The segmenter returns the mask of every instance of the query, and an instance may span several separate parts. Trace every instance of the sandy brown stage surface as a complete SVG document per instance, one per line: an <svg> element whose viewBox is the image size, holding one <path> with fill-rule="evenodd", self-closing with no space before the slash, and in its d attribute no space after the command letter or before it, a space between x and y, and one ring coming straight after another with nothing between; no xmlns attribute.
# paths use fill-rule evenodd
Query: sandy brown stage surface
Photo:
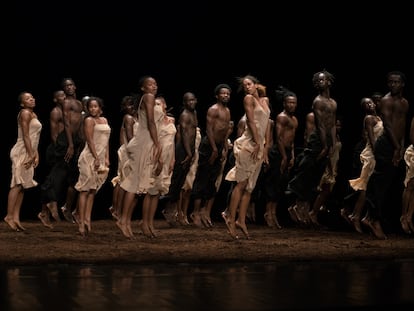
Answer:
<svg viewBox="0 0 414 311"><path fill-rule="evenodd" d="M389 260L414 259L414 238L398 234L389 234L387 240L378 240L367 233L361 234L351 231L316 230L307 228L289 227L281 229L272 229L260 224L248 224L251 239L247 240L242 237L238 240L233 240L227 232L224 222L216 222L211 229L199 228L192 225L184 227L171 227L162 219L156 220L157 238L149 239L139 233L137 221L133 224L136 240L129 240L123 236L113 220L96 220L92 222L92 230L87 237L81 237L77 232L77 225L64 221L55 224L54 230L43 227L39 221L22 221L27 230L23 232L12 231L5 222L0 222L0 264L14 265L65 264L111 264L190 263L262 262L323 260L324 261L369 260Z"/></svg>

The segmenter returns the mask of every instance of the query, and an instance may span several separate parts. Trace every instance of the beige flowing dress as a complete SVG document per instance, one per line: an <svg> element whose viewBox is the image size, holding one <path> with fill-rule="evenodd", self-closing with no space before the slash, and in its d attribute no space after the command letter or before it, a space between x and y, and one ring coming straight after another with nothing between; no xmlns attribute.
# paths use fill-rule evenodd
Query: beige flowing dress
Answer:
<svg viewBox="0 0 414 311"><path fill-rule="evenodd" d="M367 142L365 147L360 154L360 158L362 165L360 176L359 178L349 180L349 185L356 191L361 190L365 191L367 188L368 181L374 170L376 162L375 159L372 148L368 141ZM378 138L383 132L383 124L382 119L376 123L373 129L374 139L374 143Z"/></svg>
<svg viewBox="0 0 414 311"><path fill-rule="evenodd" d="M260 148L257 160L252 159L251 154L254 149L254 140L250 129L246 123L245 129L242 135L234 141L233 151L235 159L235 165L227 174L225 178L228 181L234 181L239 182L249 180L245 191L252 192L256 184L261 168L263 161L263 154L266 131L270 115L270 109L265 109L258 103L257 103L254 110L254 120L256 125L259 138Z"/></svg>
<svg viewBox="0 0 414 311"><path fill-rule="evenodd" d="M94 158L87 143L85 145L78 159L79 175L78 181L75 185L75 189L79 191L99 190L107 179L109 171L109 168L104 165L107 149L109 146L109 141L111 130L110 126L107 124L99 124L95 123L93 135L93 140L95 147L101 166L98 170L95 170L94 163Z"/></svg>
<svg viewBox="0 0 414 311"><path fill-rule="evenodd" d="M149 189L154 187L155 181L154 171L155 167L154 164L153 152L154 144L149 132L146 111L141 108L141 102L140 104L138 121L138 127L135 135L129 142L126 147L128 155L128 158L124 164L123 168L124 172L128 172L125 176L124 180L122 180L120 186L126 191L132 193L141 194L148 193ZM158 105L154 105L154 118L156 125L163 116L162 106Z"/></svg>
<svg viewBox="0 0 414 311"><path fill-rule="evenodd" d="M148 192L152 195L161 194L159 195L164 195L168 193L171 182L172 170L169 173L170 164L174 157L175 149L175 137L177 130L175 124L171 122L165 123L164 118L162 118L157 128L159 141L162 149L161 156L161 160L163 164L162 170L160 174L155 178L155 183L153 188L150 188Z"/></svg>
<svg viewBox="0 0 414 311"><path fill-rule="evenodd" d="M119 147L117 151L118 159L117 175L116 176L112 178L111 182L114 187L118 184L122 183L121 182L124 178L129 172L124 170L127 169L124 165L128 158L127 147L127 139L125 131L123 131L123 139L124 143ZM138 120L134 119L135 121L133 125L133 136L135 136L138 128Z"/></svg>
<svg viewBox="0 0 414 311"><path fill-rule="evenodd" d="M198 165L199 154L198 149L201 142L201 131L199 127L196 128L195 146L194 159L186 176L186 178L184 184L182 188L185 191L191 190L194 182L197 169Z"/></svg>
<svg viewBox="0 0 414 311"><path fill-rule="evenodd" d="M28 155L24 143L23 138L23 134L19 121L18 124L18 136L17 140L15 144L12 148L10 152L10 157L12 164L12 176L10 186L10 188L20 185L25 189L31 188L36 186L39 184L34 179L34 167L32 166L26 169L24 165L28 160ZM29 135L31 142L33 150L37 150L40 138L42 128L42 124L40 122L37 118L32 118L29 124Z"/></svg>
<svg viewBox="0 0 414 311"><path fill-rule="evenodd" d="M407 187L409 181L413 178L414 178L414 146L412 143L406 150L404 154L404 160L406 164L406 174L404 182L405 187Z"/></svg>

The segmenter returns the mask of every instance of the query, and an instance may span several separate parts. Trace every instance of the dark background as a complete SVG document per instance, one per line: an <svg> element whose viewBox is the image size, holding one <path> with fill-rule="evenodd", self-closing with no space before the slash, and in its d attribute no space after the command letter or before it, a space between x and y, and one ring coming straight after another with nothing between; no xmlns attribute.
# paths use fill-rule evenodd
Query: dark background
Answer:
<svg viewBox="0 0 414 311"><path fill-rule="evenodd" d="M49 141L49 111L53 107L52 92L60 88L61 78L70 77L76 82L78 99L87 94L104 98L106 116L112 127L111 147L112 177L115 173L117 161L118 134L121 116L119 110L121 97L137 91L138 78L148 74L154 76L158 82L160 92L166 97L168 105L174 107L173 113L178 114L184 92L193 91L199 99L197 109L201 128L204 129L206 109L214 102L213 89L219 83L229 83L234 91L230 105L233 120L237 121L243 113L241 95L236 92L238 85L235 77L253 74L266 86L275 114L282 109L274 101L274 89L281 83L298 94L297 116L300 123L297 135L297 144L301 146L304 120L316 93L310 80L315 72L325 69L334 74L336 78L331 95L338 101L338 113L343 119L342 137L344 145L343 171L349 171L353 145L360 139L363 115L360 106L360 99L377 91L386 92L386 73L392 70L402 70L407 76L405 95L411 103L414 96L411 85L413 79L412 17L407 5L394 1L382 6L376 2L370 3L343 1L320 2L224 1L217 3L210 1L158 1L146 2L138 1L98 3L86 2L80 4L70 1L53 4L20 1L3 11L2 32L3 78L2 82L3 106L1 156L2 170L1 189L2 215L6 214L11 165L8 154L17 137L16 115L18 111L17 96L22 91L30 91L36 98L36 111L43 125L40 147L41 158ZM40 209L39 187L27 191L22 210L22 218L35 217ZM97 211L107 209L110 205L112 190L109 182L97 197ZM36 179L40 184L46 175L43 162L36 171ZM411 104L408 120L414 115Z"/></svg>

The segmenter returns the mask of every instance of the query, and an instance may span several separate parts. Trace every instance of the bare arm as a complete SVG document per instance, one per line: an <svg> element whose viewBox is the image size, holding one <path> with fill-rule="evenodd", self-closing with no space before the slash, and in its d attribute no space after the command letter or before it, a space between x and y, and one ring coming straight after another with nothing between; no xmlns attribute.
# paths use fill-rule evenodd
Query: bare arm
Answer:
<svg viewBox="0 0 414 311"><path fill-rule="evenodd" d="M53 143L56 143L57 138L59 133L60 133L60 124L62 117L62 115L61 110L55 107L52 110L50 113L50 129L51 139Z"/></svg>
<svg viewBox="0 0 414 311"><path fill-rule="evenodd" d="M91 153L94 158L94 166L95 170L97 170L101 164L97 153L95 147L95 143L93 140L93 135L95 124L95 122L92 117L86 117L84 121L84 131L85 135L86 143Z"/></svg>
<svg viewBox="0 0 414 311"><path fill-rule="evenodd" d="M414 146L414 116L411 121L410 132L410 140L411 144L413 144Z"/></svg>
<svg viewBox="0 0 414 311"><path fill-rule="evenodd" d="M384 127L384 131L385 129L386 133L390 139L395 149L400 150L401 146L400 143L395 136L393 131L392 128L392 124L393 104L393 100L391 96L384 96L381 100L381 113L383 121Z"/></svg>
<svg viewBox="0 0 414 311"><path fill-rule="evenodd" d="M153 94L147 93L143 95L142 102L144 108L146 112L147 118L147 125L150 135L151 139L153 140L154 146L154 164L156 164L159 160L161 152L161 147L159 143L157 130L154 117L155 98Z"/></svg>
<svg viewBox="0 0 414 311"><path fill-rule="evenodd" d="M135 122L134 118L130 115L126 114L124 117L124 128L126 139L127 141L124 143L128 143L132 138L134 134L133 131L134 126Z"/></svg>
<svg viewBox="0 0 414 311"><path fill-rule="evenodd" d="M19 116L18 123L19 121L22 131L22 136L27 155L27 159L24 165L26 169L32 166L36 167L38 163L38 160L37 153L32 147L32 142L31 142L29 130L30 126L30 122L33 118L32 114L29 110L25 109L21 109Z"/></svg>
<svg viewBox="0 0 414 311"><path fill-rule="evenodd" d="M286 152L285 143L283 140L285 136L285 131L289 124L289 121L287 116L281 113L277 116L276 121L276 138L278 142L278 149L282 157L282 160L280 166L280 172L284 172L287 167L288 167L287 156Z"/></svg>
<svg viewBox="0 0 414 311"><path fill-rule="evenodd" d="M375 141L373 129L377 122L373 116L371 115L367 115L364 119L364 126L367 136L368 141L371 146L372 150L374 147Z"/></svg>
<svg viewBox="0 0 414 311"><path fill-rule="evenodd" d="M246 123L252 134L253 140L253 142L257 144L257 145L261 145L260 144L257 128L255 122L254 115L254 111L256 103L254 97L251 95L246 95L243 100L244 108L246 115Z"/></svg>
<svg viewBox="0 0 414 311"><path fill-rule="evenodd" d="M191 147L193 144L191 143L191 139L196 136L192 135L191 131L194 131L194 127L192 123L192 119L188 113L184 111L180 116L180 122L179 126L181 135L182 143L186 152L187 156L186 157L183 161L182 164L186 163L190 164L193 158L193 151Z"/></svg>
<svg viewBox="0 0 414 311"><path fill-rule="evenodd" d="M63 111L64 127L68 144L67 152L66 153L64 158L66 162L70 161L74 154L74 148L72 132L71 125L71 105L70 101L66 100L65 99L63 106Z"/></svg>
<svg viewBox="0 0 414 311"><path fill-rule="evenodd" d="M214 134L214 130L216 119L217 121L218 113L217 109L213 106L208 109L207 113L206 122L206 132L212 151L209 161L210 164L214 163L214 162L218 156L218 150L217 146L215 142Z"/></svg>

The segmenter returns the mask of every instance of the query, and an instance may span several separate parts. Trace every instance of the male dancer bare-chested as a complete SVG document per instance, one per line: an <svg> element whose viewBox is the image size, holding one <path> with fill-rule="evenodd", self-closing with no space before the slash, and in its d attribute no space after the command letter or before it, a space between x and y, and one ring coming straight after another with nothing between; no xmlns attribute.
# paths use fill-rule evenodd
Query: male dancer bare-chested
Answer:
<svg viewBox="0 0 414 311"><path fill-rule="evenodd" d="M375 142L374 153L376 164L375 169L368 182L366 197L368 203L367 207L368 211L366 217L362 219L362 223L367 226L378 239L386 239L386 236L382 228L381 221L386 203L388 202L389 190L398 176L399 166L403 161L405 137L407 118L409 107L407 99L403 97L403 92L406 80L404 73L397 71L392 71L387 74L387 83L389 91L381 100L380 105L380 116L383 120L384 132Z"/></svg>
<svg viewBox="0 0 414 311"><path fill-rule="evenodd" d="M231 92L230 86L226 84L219 84L215 89L216 103L208 108L206 120L206 134L202 139L199 148L199 157L196 175L193 185L192 194L194 201L194 209L191 218L196 226L201 227L211 227L212 223L210 214L217 190L216 181L222 170L222 163L226 160L228 151L228 143L229 129L231 118L231 114L227 105L230 100Z"/></svg>
<svg viewBox="0 0 414 311"><path fill-rule="evenodd" d="M42 209L38 216L44 226L52 228L53 226L50 220L50 214L57 221L61 221L58 212L58 202L61 201L63 195L66 194L66 190L67 170L62 156L57 155L56 147L60 138L60 134L64 133L63 107L66 96L63 90L54 91L53 97L53 101L55 104L51 111L49 120L50 124L50 133L51 141L46 151L46 161L48 166L49 172L41 186L41 191Z"/></svg>
<svg viewBox="0 0 414 311"><path fill-rule="evenodd" d="M78 157L84 145L84 140L82 127L83 125L83 103L76 98L76 85L72 78L64 78L62 81L62 87L66 95L66 99L63 106L63 114L65 130L66 144L61 146L62 148L61 152L64 152L64 160L67 164L68 172L68 186L66 200L65 204L61 208L63 214L66 220L70 222L74 222L72 214L72 207L77 198L77 193L74 186L77 181L79 176L78 163Z"/></svg>
<svg viewBox="0 0 414 311"><path fill-rule="evenodd" d="M318 90L318 94L313 101L312 108L314 116L315 128L308 138L302 159L299 164L295 175L289 182L287 189L287 194L293 194L296 198L296 204L292 207L296 214L298 221L304 224L308 224L311 222L318 225L316 215L309 214L310 208L310 203L315 199L317 192L317 187L328 162L329 157L336 142L336 119L337 103L330 95L330 89L334 80L334 76L330 73L326 71L321 71L314 74L312 80L314 87Z"/></svg>
<svg viewBox="0 0 414 311"><path fill-rule="evenodd" d="M294 153L294 144L296 131L298 127L298 120L294 114L297 107L297 95L284 87L280 87L276 90L276 94L283 104L283 110L276 116L273 137L274 135L274 143L269 149L269 165L265 166L264 175L264 192L266 200L266 210L263 218L268 226L274 228L282 228L277 217L277 209L278 203L283 196L287 186L289 175L289 170L293 167L295 158Z"/></svg>
<svg viewBox="0 0 414 311"><path fill-rule="evenodd" d="M177 219L178 213L178 202L180 198L181 190L194 159L196 134L198 123L197 114L195 108L197 104L197 98L192 92L186 92L183 96L183 109L178 119L175 148L175 163L170 183L169 193L165 196L168 200L165 208L162 212L168 223L174 225Z"/></svg>

